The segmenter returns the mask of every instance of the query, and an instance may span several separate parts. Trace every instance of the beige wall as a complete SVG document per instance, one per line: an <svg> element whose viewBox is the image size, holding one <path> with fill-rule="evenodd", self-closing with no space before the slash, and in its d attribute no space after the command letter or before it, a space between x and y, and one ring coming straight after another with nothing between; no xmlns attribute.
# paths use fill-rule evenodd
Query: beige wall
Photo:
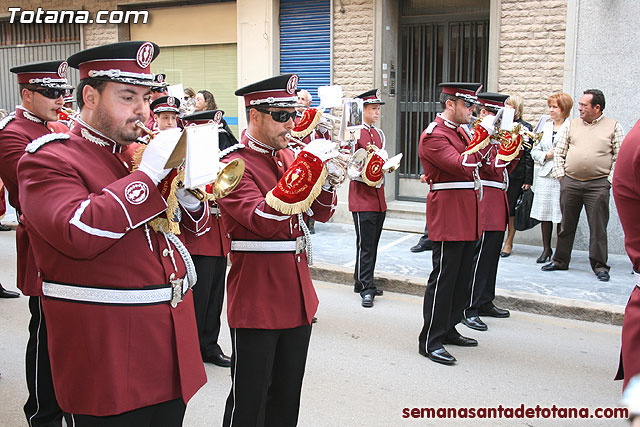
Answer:
<svg viewBox="0 0 640 427"><path fill-rule="evenodd" d="M236 10L236 2L209 4L154 9L150 10L150 18L148 24L136 24L130 25L131 40L151 40L161 46L185 46L235 43L237 39Z"/></svg>
<svg viewBox="0 0 640 427"><path fill-rule="evenodd" d="M550 94L563 91L563 84L565 60L565 41L567 6L566 0L502 0L499 51L499 64L498 91L503 92L518 92L525 98L525 120L534 122L543 114L547 113L546 100Z"/></svg>

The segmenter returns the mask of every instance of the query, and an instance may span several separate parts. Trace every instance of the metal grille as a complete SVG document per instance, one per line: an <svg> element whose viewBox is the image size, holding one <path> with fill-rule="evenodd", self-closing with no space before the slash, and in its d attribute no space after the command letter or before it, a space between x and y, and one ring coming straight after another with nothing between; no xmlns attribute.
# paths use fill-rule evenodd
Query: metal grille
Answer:
<svg viewBox="0 0 640 427"><path fill-rule="evenodd" d="M472 21L442 21L429 23L405 24L400 26L399 69L400 76L399 87L399 122L398 131L404 155L400 169L400 178L418 178L421 172L421 167L418 155L418 146L420 135L440 110L438 84L444 81L459 81L480 82L485 86L487 81L489 24L488 20L476 20Z"/></svg>
<svg viewBox="0 0 640 427"><path fill-rule="evenodd" d="M80 26L76 24L62 23L64 24L20 24L16 23L12 24L7 20L0 20L0 46L18 46L49 43L55 43L80 41Z"/></svg>

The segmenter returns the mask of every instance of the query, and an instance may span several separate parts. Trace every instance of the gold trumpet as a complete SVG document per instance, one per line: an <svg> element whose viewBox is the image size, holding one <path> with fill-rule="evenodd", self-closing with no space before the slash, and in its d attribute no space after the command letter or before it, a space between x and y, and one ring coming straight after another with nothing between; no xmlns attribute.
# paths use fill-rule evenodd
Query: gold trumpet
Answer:
<svg viewBox="0 0 640 427"><path fill-rule="evenodd" d="M525 130L524 129L523 134L526 135L529 139L529 141L523 141L523 144L522 144L525 148L530 149L534 146L536 146L540 143L543 136L543 132L537 133L532 132Z"/></svg>
<svg viewBox="0 0 640 427"><path fill-rule="evenodd" d="M366 162L367 156L366 150L361 148L351 155L339 149L339 144L335 143L338 156L331 159L326 162L329 184L335 187L340 186L347 178L354 179L360 176L364 168ZM297 146L303 149L308 144L287 133L286 137L290 141L290 145Z"/></svg>
<svg viewBox="0 0 640 427"><path fill-rule="evenodd" d="M58 108L57 112L59 116L59 120L69 120L70 122L70 128L74 126L73 125L77 119L80 114L78 111L72 109L67 107L62 106Z"/></svg>
<svg viewBox="0 0 640 427"><path fill-rule="evenodd" d="M211 184L213 199L217 199L224 198L236 188L244 174L245 166L244 160L240 159L235 159L227 163L219 162L219 170L215 180ZM186 189L202 202L210 198L207 192L199 188ZM149 143L156 134L139 120L134 123L138 127L149 136ZM177 187L183 187L184 183L178 180Z"/></svg>

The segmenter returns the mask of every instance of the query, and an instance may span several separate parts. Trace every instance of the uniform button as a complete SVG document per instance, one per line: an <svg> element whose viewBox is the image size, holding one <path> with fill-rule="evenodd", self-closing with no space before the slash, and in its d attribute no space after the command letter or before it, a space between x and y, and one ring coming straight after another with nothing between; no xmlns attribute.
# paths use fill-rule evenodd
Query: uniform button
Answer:
<svg viewBox="0 0 640 427"><path fill-rule="evenodd" d="M280 161L278 161L278 165L282 167L283 165L284 164Z"/></svg>
<svg viewBox="0 0 640 427"><path fill-rule="evenodd" d="M169 254L169 250L165 248L162 253L162 256L167 257Z"/></svg>
<svg viewBox="0 0 640 427"><path fill-rule="evenodd" d="M298 262L300 262L300 256L298 256L297 259Z"/></svg>
<svg viewBox="0 0 640 427"><path fill-rule="evenodd" d="M171 273L170 277L169 275L169 280L171 281L175 280L175 273Z"/></svg>
<svg viewBox="0 0 640 427"><path fill-rule="evenodd" d="M295 225L294 223L294 228L297 228L298 226L297 222Z"/></svg>
<svg viewBox="0 0 640 427"><path fill-rule="evenodd" d="M230 239L231 238L229 233L227 233L226 237Z"/></svg>

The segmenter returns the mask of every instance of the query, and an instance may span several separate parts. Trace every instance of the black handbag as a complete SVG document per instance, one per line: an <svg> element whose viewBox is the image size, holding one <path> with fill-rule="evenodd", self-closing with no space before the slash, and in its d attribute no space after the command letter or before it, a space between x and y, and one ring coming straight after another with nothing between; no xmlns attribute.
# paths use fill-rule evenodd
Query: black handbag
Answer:
<svg viewBox="0 0 640 427"><path fill-rule="evenodd" d="M515 230L522 231L530 229L537 225L541 221L530 217L531 210L534 196L534 192L530 188L526 190L522 190L516 202L515 211Z"/></svg>

